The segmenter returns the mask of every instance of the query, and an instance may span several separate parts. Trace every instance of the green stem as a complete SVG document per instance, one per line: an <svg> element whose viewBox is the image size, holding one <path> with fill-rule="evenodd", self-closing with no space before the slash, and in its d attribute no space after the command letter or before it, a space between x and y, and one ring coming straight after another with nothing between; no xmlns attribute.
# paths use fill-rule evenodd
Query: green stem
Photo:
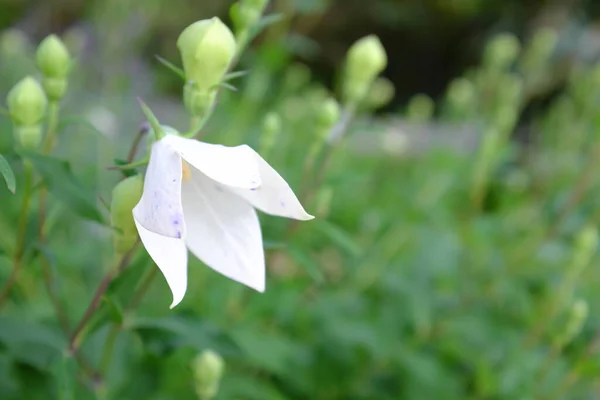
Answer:
<svg viewBox="0 0 600 400"><path fill-rule="evenodd" d="M150 268L135 292L131 300L126 307L125 312L124 310L125 317L138 307L142 299L150 287L157 274L158 268L154 267L155 268ZM110 330L106 341L104 347L101 360L100 369L104 374L108 370L112 361L112 357L114 353L114 349L119 332L123 326L116 324Z"/></svg>
<svg viewBox="0 0 600 400"><path fill-rule="evenodd" d="M75 354L83 341L85 336L85 329L99 305L101 300L113 279L128 265L134 252L137 247L137 242L131 250L123 255L115 266L109 270L97 288L94 295L83 316L71 336L69 343L69 349L72 354Z"/></svg>
<svg viewBox="0 0 600 400"><path fill-rule="evenodd" d="M54 146L56 139L57 128L58 124L60 107L58 102L54 101L49 103L48 112L48 117L47 130L42 147L42 151L45 155L50 152Z"/></svg>
<svg viewBox="0 0 600 400"><path fill-rule="evenodd" d="M24 165L25 181L23 198L18 223L17 241L13 261L11 273L0 292L0 309L6 300L11 289L18 279L18 275L22 266L22 261L25 248L25 236L27 228L27 223L31 198L33 182L33 166L28 160L24 160Z"/></svg>

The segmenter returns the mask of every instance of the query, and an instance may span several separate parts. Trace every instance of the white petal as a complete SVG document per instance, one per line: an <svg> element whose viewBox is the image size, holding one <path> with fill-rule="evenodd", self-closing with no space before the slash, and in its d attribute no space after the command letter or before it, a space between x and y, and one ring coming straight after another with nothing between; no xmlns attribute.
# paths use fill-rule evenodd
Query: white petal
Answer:
<svg viewBox="0 0 600 400"><path fill-rule="evenodd" d="M191 169L191 177L182 184L182 196L183 206L188 232L186 243L190 251L207 265L218 272L230 278L261 292L265 290L265 262L260 225L256 212L250 204L238 196L226 190L224 186L208 177L196 169Z"/></svg>
<svg viewBox="0 0 600 400"><path fill-rule="evenodd" d="M153 144L149 163L145 177L143 194L139 202L133 210L134 216L140 225L148 230L163 236L174 238L181 238L185 236L185 226L181 201L182 159L164 139Z"/></svg>
<svg viewBox="0 0 600 400"><path fill-rule="evenodd" d="M166 237L147 230L134 218L135 223L142 243L153 260L157 265L163 274L173 294L173 301L170 307L171 309L181 302L185 294L187 286L187 250L183 239L178 239Z"/></svg>
<svg viewBox="0 0 600 400"><path fill-rule="evenodd" d="M180 156L193 166L210 178L228 186L238 187L247 189L259 187L261 183L258 166L252 149L245 145L233 147L229 147L221 145L210 144L191 139L184 138L176 135L167 135L163 140L167 141Z"/></svg>
<svg viewBox="0 0 600 400"><path fill-rule="evenodd" d="M255 207L268 214L300 220L312 220L314 217L306 212L290 187L277 171L270 166L259 154L252 150L259 167L260 175L262 183L261 187L254 189L231 188L230 190L246 199Z"/></svg>

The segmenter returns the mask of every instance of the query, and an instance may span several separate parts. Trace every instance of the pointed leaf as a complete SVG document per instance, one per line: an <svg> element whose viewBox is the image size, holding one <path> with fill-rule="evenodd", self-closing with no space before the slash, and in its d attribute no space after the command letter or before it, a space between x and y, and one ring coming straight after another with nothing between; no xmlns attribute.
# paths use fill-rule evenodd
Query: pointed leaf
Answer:
<svg viewBox="0 0 600 400"><path fill-rule="evenodd" d="M184 71L183 70L167 60L157 55L155 55L155 56L159 62L165 66L170 70L180 77L185 81L186 80Z"/></svg>
<svg viewBox="0 0 600 400"><path fill-rule="evenodd" d="M7 160L0 153L0 173L3 177L9 190L14 194L16 189L16 183L14 173L11 168Z"/></svg>
<svg viewBox="0 0 600 400"><path fill-rule="evenodd" d="M347 233L337 226L324 220L320 220L316 224L319 230L327 236L328 236L330 240L353 257L358 257L362 254L362 250Z"/></svg>
<svg viewBox="0 0 600 400"><path fill-rule="evenodd" d="M224 82L230 81L247 75L248 73L248 71L234 71L236 72L232 72L225 75L223 79Z"/></svg>
<svg viewBox="0 0 600 400"><path fill-rule="evenodd" d="M104 223L102 215L97 206L96 197L95 193L83 185L72 172L68 163L62 160L20 149L19 154L31 161L36 170L42 177L49 190L54 196L68 207L83 218L101 223Z"/></svg>

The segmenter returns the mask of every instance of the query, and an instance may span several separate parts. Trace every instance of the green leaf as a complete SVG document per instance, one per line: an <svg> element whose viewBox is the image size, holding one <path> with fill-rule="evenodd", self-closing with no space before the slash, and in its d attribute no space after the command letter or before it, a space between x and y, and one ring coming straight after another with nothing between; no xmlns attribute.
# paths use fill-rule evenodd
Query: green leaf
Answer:
<svg viewBox="0 0 600 400"><path fill-rule="evenodd" d="M25 321L21 318L6 317L0 316L0 341L10 354L17 360L42 370L47 369L54 361L58 359L66 347L66 343L62 335L39 323Z"/></svg>
<svg viewBox="0 0 600 400"><path fill-rule="evenodd" d="M248 71L237 71L226 74L225 77L224 75L223 82L225 82L230 81L247 75L248 73Z"/></svg>
<svg viewBox="0 0 600 400"><path fill-rule="evenodd" d="M14 173L5 157L0 154L0 174L2 174L9 190L14 194L16 189L16 183Z"/></svg>
<svg viewBox="0 0 600 400"><path fill-rule="evenodd" d="M227 89L235 92L239 90L234 86L226 82L220 82L219 84L215 85L215 87Z"/></svg>
<svg viewBox="0 0 600 400"><path fill-rule="evenodd" d="M158 119L147 105L138 97L138 101L142 110L155 133L157 140L161 139L165 135L164 131Z"/></svg>
<svg viewBox="0 0 600 400"><path fill-rule="evenodd" d="M359 257L363 252L361 248L356 244L351 236L340 228L333 224L323 220L319 220L315 225L318 229L328 237L333 243L353 257Z"/></svg>
<svg viewBox="0 0 600 400"><path fill-rule="evenodd" d="M157 55L155 55L156 59L170 70L180 77L185 81L186 80L185 73L183 70L167 60Z"/></svg>
<svg viewBox="0 0 600 400"><path fill-rule="evenodd" d="M134 169L129 169L125 168L120 170L125 177L130 177L137 174L136 170ZM114 162L117 166L126 166L130 164L126 160L116 159L115 157Z"/></svg>
<svg viewBox="0 0 600 400"><path fill-rule="evenodd" d="M251 42L255 38L263 31L270 26L284 19L284 14L280 13L276 13L278 14L273 14L265 16L253 27L251 28L248 36L247 43Z"/></svg>
<svg viewBox="0 0 600 400"><path fill-rule="evenodd" d="M71 171L68 162L51 157L20 149L19 154L25 158L31 161L37 171L42 177L49 190L58 200L62 201L65 205L83 218L101 223L104 223L102 215L97 207L96 196L91 190L83 185Z"/></svg>
<svg viewBox="0 0 600 400"><path fill-rule="evenodd" d="M69 356L66 351L64 352L62 358L56 365L56 371L59 397L60 400L71 400L75 399L75 378L77 371L77 367L74 358Z"/></svg>
<svg viewBox="0 0 600 400"><path fill-rule="evenodd" d="M305 271L312 279L318 283L322 283L325 281L325 277L322 271L321 271L319 263L311 258L310 255L306 254L304 250L296 247L290 246L287 250L289 254Z"/></svg>

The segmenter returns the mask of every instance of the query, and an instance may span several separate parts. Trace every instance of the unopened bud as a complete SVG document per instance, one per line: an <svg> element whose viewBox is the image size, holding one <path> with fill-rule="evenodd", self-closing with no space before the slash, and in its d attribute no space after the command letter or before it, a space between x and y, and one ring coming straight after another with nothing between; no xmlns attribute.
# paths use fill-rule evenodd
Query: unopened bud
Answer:
<svg viewBox="0 0 600 400"><path fill-rule="evenodd" d="M200 400L209 400L214 398L218 394L220 382L224 371L225 364L221 356L217 353L210 350L204 351L193 360L192 365L192 369L194 374L196 394Z"/></svg>
<svg viewBox="0 0 600 400"><path fill-rule="evenodd" d="M491 40L486 47L484 57L485 65L496 70L504 70L510 67L518 58L521 48L520 42L514 34L506 33L498 35Z"/></svg>
<svg viewBox="0 0 600 400"><path fill-rule="evenodd" d="M193 82L197 89L207 91L220 83L235 55L236 49L236 43L233 35L229 28L218 18L214 18L198 21L185 28L177 40L177 46L181 54L186 79Z"/></svg>
<svg viewBox="0 0 600 400"><path fill-rule="evenodd" d="M58 78L66 78L69 72L71 65L71 59L67 48L60 38L54 34L45 38L40 44L37 49L36 56L36 63L38 68L45 77Z"/></svg>
<svg viewBox="0 0 600 400"><path fill-rule="evenodd" d="M348 52L346 61L344 83L344 93L348 101L355 102L362 100L367 93L371 85L375 79L387 67L387 55L385 50L378 37L374 35L370 35L359 40L351 46Z"/></svg>
<svg viewBox="0 0 600 400"><path fill-rule="evenodd" d="M122 254L130 251L137 239L137 231L133 217L132 210L139 201L142 195L143 189L143 178L139 175L134 175L119 182L114 188L112 192L112 199L110 211L111 213L111 222L114 229L115 227L114 238L114 244L116 252Z"/></svg>
<svg viewBox="0 0 600 400"><path fill-rule="evenodd" d="M55 35L50 35L43 40L38 47L36 54L36 63L38 68L42 74L42 84L48 98L52 101L59 101L63 98L67 88L67 77L70 71L71 65L71 58L67 48L63 42Z"/></svg>
<svg viewBox="0 0 600 400"><path fill-rule="evenodd" d="M267 0L240 0L233 4L230 9L230 15L237 35L241 34L257 24L267 3Z"/></svg>
<svg viewBox="0 0 600 400"><path fill-rule="evenodd" d="M378 109L384 107L390 103L394 97L395 93L395 88L393 83L389 79L382 77L378 77L373 83L371 87L367 97L366 102L369 108L374 109Z"/></svg>
<svg viewBox="0 0 600 400"><path fill-rule="evenodd" d="M476 94L475 85L469 80L465 78L457 78L450 83L447 94L447 102L451 115L459 117L463 117L475 108Z"/></svg>
<svg viewBox="0 0 600 400"><path fill-rule="evenodd" d="M428 96L424 94L418 94L413 96L409 102L407 109L407 120L414 122L425 122L429 121L432 117L435 109L435 104L433 100Z"/></svg>
<svg viewBox="0 0 600 400"><path fill-rule="evenodd" d="M337 123L340 118L341 111L339 103L333 98L329 97L323 101L321 105L318 110L316 123L319 127L325 130L329 130Z"/></svg>
<svg viewBox="0 0 600 400"><path fill-rule="evenodd" d="M282 127L282 123L281 118L276 112L270 112L266 114L263 120L262 127L262 134L260 138L260 146L259 144L260 153L265 157L272 149L278 136L281 131Z"/></svg>
<svg viewBox="0 0 600 400"><path fill-rule="evenodd" d="M19 82L12 88L7 97L7 104L11 118L16 125L36 125L40 123L46 111L47 101L44 93L38 82L32 77L26 77Z"/></svg>

